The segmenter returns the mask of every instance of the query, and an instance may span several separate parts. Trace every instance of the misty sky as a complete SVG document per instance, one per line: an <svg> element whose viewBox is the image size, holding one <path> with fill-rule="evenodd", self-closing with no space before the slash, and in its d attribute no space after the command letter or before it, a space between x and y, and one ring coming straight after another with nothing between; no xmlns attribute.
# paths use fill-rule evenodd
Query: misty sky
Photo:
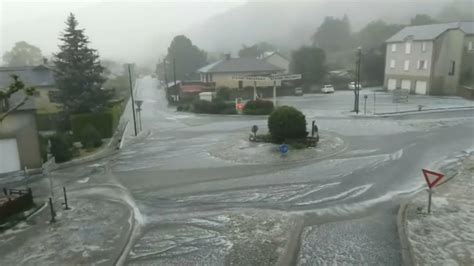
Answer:
<svg viewBox="0 0 474 266"><path fill-rule="evenodd" d="M81 28L85 28L91 42L91 47L98 50L102 58L109 58L124 61L142 62L150 64L156 61L166 48L173 36L183 32L191 26L234 7L243 4L245 0L221 1L214 1L210 0L202 1L185 0L151 1L72 1L68 0L52 1L42 1L0 0L0 55L11 49L15 42L23 40L40 48L45 56L57 51L59 33L66 27L64 23L70 11L75 14Z"/></svg>

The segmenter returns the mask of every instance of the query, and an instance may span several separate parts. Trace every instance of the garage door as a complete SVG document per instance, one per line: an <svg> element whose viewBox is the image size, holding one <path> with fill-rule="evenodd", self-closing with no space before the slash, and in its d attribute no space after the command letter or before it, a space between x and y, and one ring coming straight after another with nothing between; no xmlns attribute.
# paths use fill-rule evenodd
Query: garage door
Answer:
<svg viewBox="0 0 474 266"><path fill-rule="evenodd" d="M394 90L396 89L396 85L397 81L396 79L388 79L388 83L387 86L389 91Z"/></svg>
<svg viewBox="0 0 474 266"><path fill-rule="evenodd" d="M16 139L0 139L0 173L6 173L20 170L20 166L18 149Z"/></svg>
<svg viewBox="0 0 474 266"><path fill-rule="evenodd" d="M425 95L427 90L427 82L425 81L416 81L416 85L415 92L417 94L421 94Z"/></svg>
<svg viewBox="0 0 474 266"><path fill-rule="evenodd" d="M410 90L411 86L411 81L409 80L402 80L401 84L401 88L403 89L407 89Z"/></svg>

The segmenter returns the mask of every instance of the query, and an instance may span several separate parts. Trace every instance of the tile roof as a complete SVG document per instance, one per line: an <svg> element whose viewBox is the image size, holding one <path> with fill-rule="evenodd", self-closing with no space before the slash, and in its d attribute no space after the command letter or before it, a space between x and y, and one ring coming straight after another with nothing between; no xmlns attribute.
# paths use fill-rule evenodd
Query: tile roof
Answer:
<svg viewBox="0 0 474 266"><path fill-rule="evenodd" d="M42 65L38 66L34 66L12 67L0 67L0 88L5 88L12 82L11 75L15 75L19 76L22 81L28 86L40 87L47 86L55 86L55 82L53 70L49 67Z"/></svg>
<svg viewBox="0 0 474 266"><path fill-rule="evenodd" d="M468 21L464 22L453 22L449 23L435 24L416 26L409 26L404 28L394 35L385 42L403 42L407 37L411 36L415 41L420 40L432 40L436 38L444 32L451 29L460 29L467 34L474 34L474 21Z"/></svg>
<svg viewBox="0 0 474 266"><path fill-rule="evenodd" d="M277 72L285 70L273 65L265 61L259 59L249 58L231 58L229 59L223 59L203 67L197 70L198 73L234 73L257 72Z"/></svg>

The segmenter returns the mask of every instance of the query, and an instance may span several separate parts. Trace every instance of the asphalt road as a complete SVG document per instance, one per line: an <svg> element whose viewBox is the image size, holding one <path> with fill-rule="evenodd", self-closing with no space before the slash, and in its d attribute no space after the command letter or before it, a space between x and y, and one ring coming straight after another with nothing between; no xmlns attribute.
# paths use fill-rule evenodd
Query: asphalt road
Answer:
<svg viewBox="0 0 474 266"><path fill-rule="evenodd" d="M252 242L252 238L260 238L254 233L245 235L244 231L253 229L275 216L288 217L274 220L284 228L294 219L303 222L304 228L299 233L297 246L292 248L290 263L305 265L316 265L330 263L399 265L401 261L395 218L398 204L407 196L423 187L421 168L434 168L448 157L473 146L474 129L472 111L420 114L412 117L390 118L355 118L343 113L351 108L352 92L337 92L331 95L314 95L279 98L279 105L288 104L304 110L308 121L316 120L320 130L337 133L348 145L346 150L332 157L321 160L275 164L245 164L213 157L209 152L231 136L247 135L253 123L266 128L266 117L200 115L179 112L167 107L163 91L156 80L148 77L138 80L136 87L137 98L144 100L141 116L143 130L138 137L131 136L134 128L128 127L124 148L110 162L113 173L122 185L129 190L143 219L127 259L128 263L195 264L272 264L276 262L271 245L280 246L278 230L263 229L257 232L268 238L269 244ZM377 104L383 108L384 103L381 96ZM245 250L243 243L256 246ZM423 102L429 102L431 98L423 98Z"/></svg>

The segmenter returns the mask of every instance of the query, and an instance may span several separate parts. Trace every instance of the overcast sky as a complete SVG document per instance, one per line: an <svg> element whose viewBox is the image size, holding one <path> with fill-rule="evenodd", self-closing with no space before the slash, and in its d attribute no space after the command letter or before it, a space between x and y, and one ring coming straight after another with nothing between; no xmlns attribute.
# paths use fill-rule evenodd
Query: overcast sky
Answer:
<svg viewBox="0 0 474 266"><path fill-rule="evenodd" d="M183 32L192 25L204 21L210 17L242 4L245 0L220 1L214 0L199 1L191 0L117 1L79 1L75 0L44 1L0 0L0 55L11 49L15 42L23 40L40 48L45 56L57 51L59 33L66 27L64 23L70 11L74 13L79 22L79 26L86 29L86 34L90 39L92 48L98 49L101 57L125 61L144 62L149 63L157 60L174 35Z"/></svg>

